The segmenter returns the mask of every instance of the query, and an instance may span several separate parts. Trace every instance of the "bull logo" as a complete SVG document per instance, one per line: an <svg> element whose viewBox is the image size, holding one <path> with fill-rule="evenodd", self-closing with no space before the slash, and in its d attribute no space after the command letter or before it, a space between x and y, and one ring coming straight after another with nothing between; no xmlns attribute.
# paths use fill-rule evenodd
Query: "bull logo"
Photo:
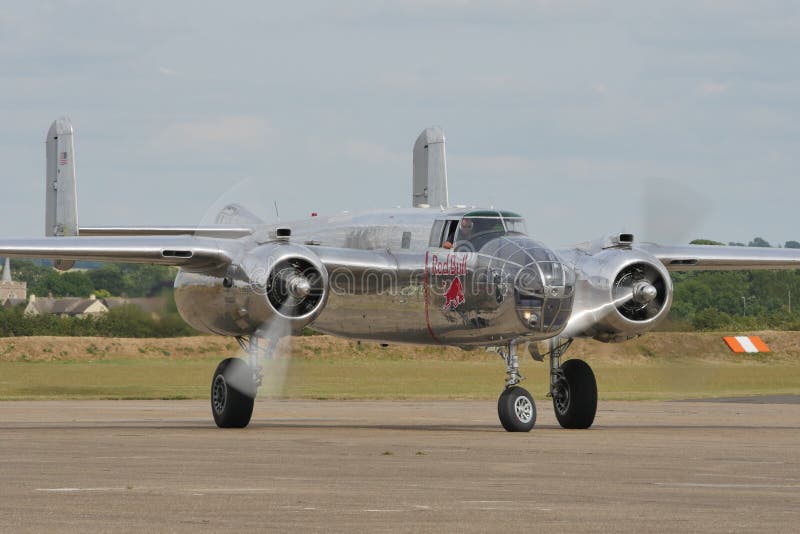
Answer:
<svg viewBox="0 0 800 534"><path fill-rule="evenodd" d="M448 311L457 308L465 302L463 285L459 277L455 277L448 286L447 281L443 282L444 296L444 302L443 311Z"/></svg>

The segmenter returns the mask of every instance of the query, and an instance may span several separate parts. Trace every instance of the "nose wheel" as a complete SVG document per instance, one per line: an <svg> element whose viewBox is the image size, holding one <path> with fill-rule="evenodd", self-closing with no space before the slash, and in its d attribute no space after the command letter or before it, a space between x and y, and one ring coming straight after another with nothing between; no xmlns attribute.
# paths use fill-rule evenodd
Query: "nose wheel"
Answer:
<svg viewBox="0 0 800 534"><path fill-rule="evenodd" d="M498 415L504 429L510 432L529 432L535 425L537 412L535 404L529 392L523 388L518 386L514 386L506 389L501 395L498 400Z"/></svg>
<svg viewBox="0 0 800 534"><path fill-rule="evenodd" d="M506 387L498 400L498 415L503 428L510 432L529 432L535 425L537 412L535 404L529 392L518 385L523 378L519 371L519 363L516 343L512 342L507 345L509 346L495 349L505 361L507 374Z"/></svg>

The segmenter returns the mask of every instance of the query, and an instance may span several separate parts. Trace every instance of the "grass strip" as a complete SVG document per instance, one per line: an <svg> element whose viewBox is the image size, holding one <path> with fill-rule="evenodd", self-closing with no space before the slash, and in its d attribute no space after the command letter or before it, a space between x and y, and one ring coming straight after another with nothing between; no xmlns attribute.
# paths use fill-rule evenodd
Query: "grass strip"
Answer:
<svg viewBox="0 0 800 534"><path fill-rule="evenodd" d="M334 399L495 399L503 388L504 370L501 361L390 360L366 356L362 359L301 359L268 363L265 370L266 380L259 395L274 397ZM220 358L206 357L192 360L171 359L79 361L24 362L0 362L0 400L39 399L204 399L208 397L211 376ZM741 363L709 362L686 360L624 364L590 361L596 374L601 399L640 400L771 394L800 394L800 362ZM523 384L539 400L546 396L548 380L546 364L524 363L522 370L527 379Z"/></svg>

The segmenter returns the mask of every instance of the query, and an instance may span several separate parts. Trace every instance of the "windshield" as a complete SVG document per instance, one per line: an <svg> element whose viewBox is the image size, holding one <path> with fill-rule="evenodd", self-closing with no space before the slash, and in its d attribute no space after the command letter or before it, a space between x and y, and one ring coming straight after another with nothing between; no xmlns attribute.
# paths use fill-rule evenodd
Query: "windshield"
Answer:
<svg viewBox="0 0 800 534"><path fill-rule="evenodd" d="M499 216L481 216L471 217L467 216L460 220L456 236L455 247L458 250L478 250L489 241L493 239L510 233L521 234L525 234L525 224L523 219L519 218L503 218Z"/></svg>
<svg viewBox="0 0 800 534"><path fill-rule="evenodd" d="M504 218L507 233L516 233L526 235L527 233L526 225L524 219L520 218Z"/></svg>

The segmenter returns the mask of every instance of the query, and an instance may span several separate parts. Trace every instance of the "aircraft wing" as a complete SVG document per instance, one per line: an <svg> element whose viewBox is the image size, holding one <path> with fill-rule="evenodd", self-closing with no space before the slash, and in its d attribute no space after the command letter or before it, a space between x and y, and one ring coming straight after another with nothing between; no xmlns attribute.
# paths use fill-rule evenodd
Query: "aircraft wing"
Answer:
<svg viewBox="0 0 800 534"><path fill-rule="evenodd" d="M668 270L673 271L708 270L750 270L759 269L772 270L795 269L800 268L800 249L702 245L665 246L649 243L643 243L635 247L651 254L663 263Z"/></svg>
<svg viewBox="0 0 800 534"><path fill-rule="evenodd" d="M121 237L52 237L25 239L0 239L0 257L11 257L73 261L77 260L111 262L142 263L182 267L187 270L198 271L212 270L230 264L235 246L227 239L223 248L219 240L186 236L123 236Z"/></svg>

